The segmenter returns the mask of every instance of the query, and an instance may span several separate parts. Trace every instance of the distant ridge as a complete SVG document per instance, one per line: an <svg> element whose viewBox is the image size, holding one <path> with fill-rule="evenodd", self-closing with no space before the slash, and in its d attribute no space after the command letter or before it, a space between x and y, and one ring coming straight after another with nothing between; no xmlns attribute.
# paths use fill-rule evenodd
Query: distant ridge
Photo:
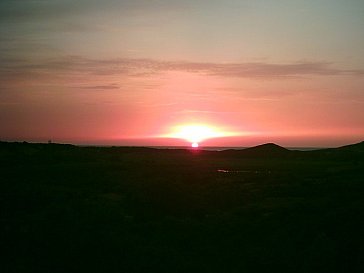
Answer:
<svg viewBox="0 0 364 273"><path fill-rule="evenodd" d="M289 151L289 150L285 148L274 143L265 143L267 144L263 144L248 148L245 149L245 151L253 151L271 152L285 152Z"/></svg>
<svg viewBox="0 0 364 273"><path fill-rule="evenodd" d="M291 151L283 147L273 143L265 143L267 144L263 144L256 146L244 149L243 151L246 155L263 157L270 156L282 156L287 155L291 153Z"/></svg>
<svg viewBox="0 0 364 273"><path fill-rule="evenodd" d="M247 148L240 150L229 150L221 151L221 153L226 154L238 155L250 157L265 157L263 158L272 157L284 157L289 156L295 153L295 151L292 151L273 143L265 143L267 144L263 144L256 146Z"/></svg>
<svg viewBox="0 0 364 273"><path fill-rule="evenodd" d="M325 148L303 151L292 149L288 149L274 143L268 143L246 148L228 148L218 151L222 153L237 153L246 155L265 156L273 155L275 156L297 154L318 154L322 153L327 154L338 153L340 154L349 152L360 153L364 153L364 141L361 142L332 148ZM94 149L117 150L125 152L129 151L132 152L136 151L141 152L151 152L167 150L171 151L176 150L192 150L188 147L175 147L171 148L167 147L158 147L136 146L108 146L78 145L62 143L29 143L25 141L21 142L12 142L0 140L0 145L1 149L21 149L51 150L75 149L77 148ZM205 152L214 152L218 150L206 150L202 147Z"/></svg>
<svg viewBox="0 0 364 273"><path fill-rule="evenodd" d="M354 144L347 145L336 148L336 150L345 151L357 151L364 152L364 141Z"/></svg>

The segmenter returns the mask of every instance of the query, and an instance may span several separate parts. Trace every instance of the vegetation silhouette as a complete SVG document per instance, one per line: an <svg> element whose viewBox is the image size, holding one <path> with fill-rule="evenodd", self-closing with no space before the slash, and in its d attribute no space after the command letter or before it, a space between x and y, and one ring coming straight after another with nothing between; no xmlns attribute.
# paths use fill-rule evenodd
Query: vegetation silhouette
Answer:
<svg viewBox="0 0 364 273"><path fill-rule="evenodd" d="M309 151L292 151L271 143L243 150L209 151L185 149L158 149L138 147L81 147L65 144L41 144L0 142L0 194L1 222L0 229L2 254L0 264L1 272L242 272L364 272L364 142L337 148Z"/></svg>

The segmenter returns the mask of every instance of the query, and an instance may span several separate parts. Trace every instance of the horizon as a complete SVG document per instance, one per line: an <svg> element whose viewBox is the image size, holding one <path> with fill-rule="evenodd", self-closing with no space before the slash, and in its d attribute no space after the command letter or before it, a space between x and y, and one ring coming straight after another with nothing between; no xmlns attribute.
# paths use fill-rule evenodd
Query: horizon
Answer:
<svg viewBox="0 0 364 273"><path fill-rule="evenodd" d="M225 146L213 145L205 145L201 144L197 147L191 146L191 143L185 141L185 142L180 141L178 145L161 145L137 144L136 142L132 142L127 144L123 144L112 142L73 142L69 141L35 140L8 140L0 139L0 144L1 142L8 143L16 143L23 144L21 143L34 144L48 144L71 145L81 147L115 147L142 148L171 149L181 149L204 150L212 150L241 149L252 148L264 145L268 145L270 144L275 145L291 150L297 149L298 150L310 150L332 148L336 148L363 143L364 140L348 143L343 143L339 145L323 146L296 146L284 145L274 142L261 142L246 146L242 145L238 145L234 146L230 145Z"/></svg>
<svg viewBox="0 0 364 273"><path fill-rule="evenodd" d="M65 1L56 0L38 1L13 1L5 0L0 3L0 32L3 38L0 44L0 128L0 140L44 141L147 146L177 146L183 143L206 146L252 146L267 142L273 142L285 147L333 147L361 141L364 137L364 32L364 1L315 1L291 0L271 1L231 0L227 1L189 0L149 1L145 0Z"/></svg>

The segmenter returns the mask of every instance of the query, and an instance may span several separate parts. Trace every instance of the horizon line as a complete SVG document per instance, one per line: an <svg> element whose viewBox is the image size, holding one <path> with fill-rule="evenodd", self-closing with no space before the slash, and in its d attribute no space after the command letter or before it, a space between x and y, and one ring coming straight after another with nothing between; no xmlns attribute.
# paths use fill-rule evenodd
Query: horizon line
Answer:
<svg viewBox="0 0 364 273"><path fill-rule="evenodd" d="M273 144L285 148L289 150L298 149L319 149L338 148L350 145L354 145L356 144L363 143L364 141L354 142L348 143L343 145L335 146L292 146L280 145L273 142L266 142L250 146L230 145L225 146L217 145L201 145L197 148L194 148L189 145L134 145L136 144L130 145L106 144L86 143L64 142L60 141L54 142L49 140L47 141L18 140L1 140L0 138L0 143L12 143L25 144L64 145L70 145L80 147L119 147L124 148L122 147L129 148L147 148L164 149L162 148L171 149L194 149L198 150L211 149L215 149L222 148L226 150L229 149L242 149L251 148L268 144Z"/></svg>

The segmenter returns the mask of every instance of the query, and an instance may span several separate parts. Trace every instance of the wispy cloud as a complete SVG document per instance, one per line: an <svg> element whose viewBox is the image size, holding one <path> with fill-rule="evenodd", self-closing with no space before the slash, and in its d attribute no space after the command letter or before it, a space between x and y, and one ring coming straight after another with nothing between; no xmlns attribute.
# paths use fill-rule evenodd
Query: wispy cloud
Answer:
<svg viewBox="0 0 364 273"><path fill-rule="evenodd" d="M240 111L220 111L204 110L194 110L187 109L179 111L181 113L191 113L204 114L208 115L212 114L221 115L226 114L237 113Z"/></svg>
<svg viewBox="0 0 364 273"><path fill-rule="evenodd" d="M299 76L310 75L319 75L323 76L332 75L364 75L364 70L350 70L334 68L331 63L319 62L303 62L279 64L259 62L255 63L210 63L174 62L165 64L169 70L178 70L203 73L210 75L226 77L238 77L247 78L266 77L270 78Z"/></svg>
<svg viewBox="0 0 364 273"><path fill-rule="evenodd" d="M337 68L332 63L318 62L301 62L280 64L260 62L252 63L211 63L180 61L162 61L150 59L134 59L122 58L99 60L85 58L77 56L68 56L67 57L39 60L30 60L10 58L1 60L2 66L0 69L0 75L7 76L33 74L31 75L48 74L54 74L66 76L78 74L106 76L121 75L132 77L144 77L156 74L175 71L200 74L209 76L222 77L253 78L265 78L269 79L286 78L292 78L306 76L364 76L364 70L352 70ZM109 85L102 87L111 88L117 88ZM98 89L99 86L85 87Z"/></svg>
<svg viewBox="0 0 364 273"><path fill-rule="evenodd" d="M109 84L107 85L96 85L80 86L75 86L74 88L82 89L95 90L111 90L120 89L120 87L116 84Z"/></svg>
<svg viewBox="0 0 364 273"><path fill-rule="evenodd" d="M132 16L139 13L152 10L179 10L187 5L177 0L164 1L164 4L162 1L140 0L125 0L121 1L111 0L105 0L101 2L97 0L80 0L76 1L70 0L53 0L49 1L25 0L2 0L0 4L0 21L19 21L42 20L53 19L62 16L70 16L88 13L95 11L99 12L117 10L118 14Z"/></svg>

